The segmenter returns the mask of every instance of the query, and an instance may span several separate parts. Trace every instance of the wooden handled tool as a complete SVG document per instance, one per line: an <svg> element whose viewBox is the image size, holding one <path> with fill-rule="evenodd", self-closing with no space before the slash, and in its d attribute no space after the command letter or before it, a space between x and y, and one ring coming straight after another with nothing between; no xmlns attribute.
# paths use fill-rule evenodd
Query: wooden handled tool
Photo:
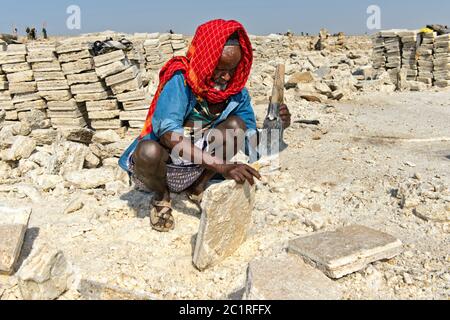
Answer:
<svg viewBox="0 0 450 320"><path fill-rule="evenodd" d="M285 77L285 64L281 64L277 66L275 74L273 87L272 92L271 100L270 102L272 103L281 105L284 101L284 97Z"/></svg>
<svg viewBox="0 0 450 320"><path fill-rule="evenodd" d="M266 155L272 155L278 153L287 147L283 140L283 126L280 115L280 105L284 103L285 67L283 64L277 66L275 74L273 87L267 115L264 122L263 130L266 135L263 144L266 149L262 152Z"/></svg>

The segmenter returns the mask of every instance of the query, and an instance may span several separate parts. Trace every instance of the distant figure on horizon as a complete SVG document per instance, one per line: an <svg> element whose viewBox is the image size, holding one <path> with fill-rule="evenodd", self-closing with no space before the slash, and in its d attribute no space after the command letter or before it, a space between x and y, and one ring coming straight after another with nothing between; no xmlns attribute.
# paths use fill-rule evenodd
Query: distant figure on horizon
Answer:
<svg viewBox="0 0 450 320"><path fill-rule="evenodd" d="M42 35L43 39L48 39L47 29L46 29L47 27L47 23L44 21L42 25Z"/></svg>
<svg viewBox="0 0 450 320"><path fill-rule="evenodd" d="M26 29L27 39L30 40L31 38L31 30L28 26Z"/></svg>
<svg viewBox="0 0 450 320"><path fill-rule="evenodd" d="M36 29L33 27L30 32L30 36L31 40L36 40Z"/></svg>

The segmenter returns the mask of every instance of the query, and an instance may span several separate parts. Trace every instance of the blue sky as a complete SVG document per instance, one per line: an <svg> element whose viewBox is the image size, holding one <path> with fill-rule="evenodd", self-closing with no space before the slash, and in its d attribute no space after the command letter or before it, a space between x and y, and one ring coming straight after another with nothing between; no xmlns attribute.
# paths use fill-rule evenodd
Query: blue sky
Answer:
<svg viewBox="0 0 450 320"><path fill-rule="evenodd" d="M137 32L149 32L173 30L185 34L193 34L198 25L213 18L235 19L243 23L249 33L261 35L272 33L285 32L289 29L296 33L307 32L316 34L322 26L334 33L341 31L351 34L373 33L365 27L368 16L366 10L369 5L375 4L381 8L381 24L383 29L394 28L419 28L428 23L438 23L450 25L450 0L428 0L424 1L412 0L343 0L339 1L325 0L311 0L307 1L295 0L225 0L221 1L211 0L164 0L160 1L142 0L41 0L37 1L25 0L2 1L1 8L0 32L10 32L13 23L23 35L26 25L36 26L39 32L44 21L46 21L49 34L67 35L110 30L132 33ZM69 30L66 26L66 21L69 16L65 11L69 5L78 5L81 10L81 30Z"/></svg>

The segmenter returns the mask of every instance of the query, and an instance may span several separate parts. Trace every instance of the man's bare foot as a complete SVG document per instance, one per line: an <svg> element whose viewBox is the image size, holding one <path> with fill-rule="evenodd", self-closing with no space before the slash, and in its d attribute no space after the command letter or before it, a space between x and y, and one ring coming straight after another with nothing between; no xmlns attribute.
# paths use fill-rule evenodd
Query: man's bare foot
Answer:
<svg viewBox="0 0 450 320"><path fill-rule="evenodd" d="M167 232L174 229L175 225L175 221L172 213L172 209L171 205L169 201L156 201L152 201L153 207L150 213L150 219L152 228L160 232Z"/></svg>
<svg viewBox="0 0 450 320"><path fill-rule="evenodd" d="M186 192L188 199L199 206L200 206L201 200L202 202L203 195L205 188L203 185L199 184L194 184L194 185L187 189Z"/></svg>

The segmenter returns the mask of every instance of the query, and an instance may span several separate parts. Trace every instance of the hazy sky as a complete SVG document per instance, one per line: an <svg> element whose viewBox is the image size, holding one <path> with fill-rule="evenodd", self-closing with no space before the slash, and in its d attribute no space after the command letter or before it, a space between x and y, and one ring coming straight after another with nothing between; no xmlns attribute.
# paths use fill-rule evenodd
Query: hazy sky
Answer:
<svg viewBox="0 0 450 320"><path fill-rule="evenodd" d="M272 33L285 32L289 29L295 33L306 32L317 34L321 27L326 27L333 33L341 31L351 34L373 33L367 29L366 22L369 16L366 12L368 6L374 4L381 8L381 24L382 29L399 28L409 28L416 29L430 23L450 24L450 0L394 0L343 0L339 1L325 0L228 0L224 1L208 0L95 0L41 0L37 1L25 0L10 0L1 2L0 33L10 32L12 24L16 26L22 35L27 25L36 26L39 32L45 20L49 34L76 34L109 30L119 31L127 33L165 31L172 29L176 32L192 35L199 24L214 18L234 19L243 23L249 33L261 35ZM81 10L81 30L70 30L65 26L69 15L65 10L71 5L78 5Z"/></svg>

